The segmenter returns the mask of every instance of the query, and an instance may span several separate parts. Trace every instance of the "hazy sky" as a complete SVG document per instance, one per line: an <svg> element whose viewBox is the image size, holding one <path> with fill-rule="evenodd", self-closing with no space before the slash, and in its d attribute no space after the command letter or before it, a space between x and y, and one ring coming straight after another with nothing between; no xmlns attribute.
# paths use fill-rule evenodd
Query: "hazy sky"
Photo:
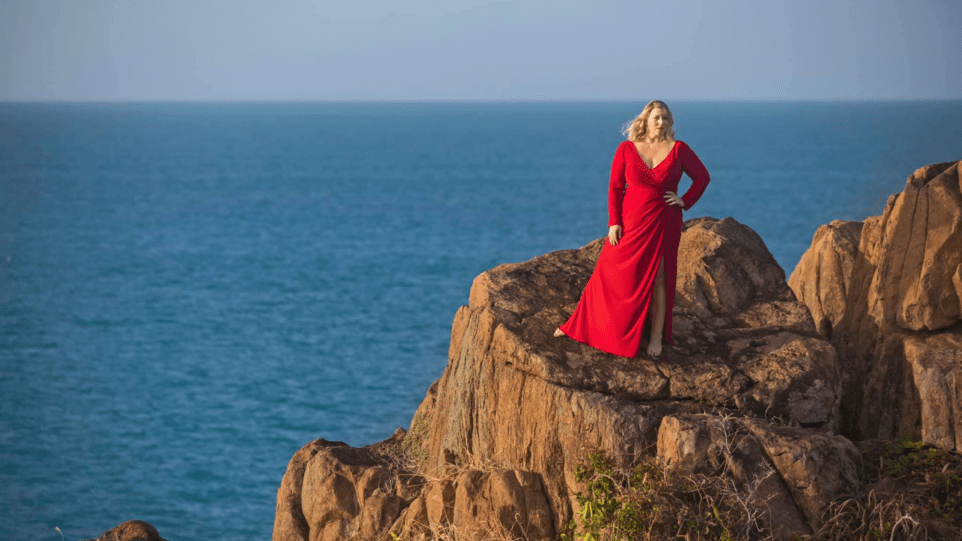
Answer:
<svg viewBox="0 0 962 541"><path fill-rule="evenodd" d="M334 100L667 99L962 99L962 0L657 0L517 0L0 0L0 100Z"/></svg>

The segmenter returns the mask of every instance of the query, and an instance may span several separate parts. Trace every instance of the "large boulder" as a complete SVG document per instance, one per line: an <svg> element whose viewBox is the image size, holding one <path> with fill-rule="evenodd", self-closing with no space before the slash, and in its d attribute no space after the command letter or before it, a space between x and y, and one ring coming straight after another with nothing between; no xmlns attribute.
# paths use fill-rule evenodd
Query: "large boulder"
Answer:
<svg viewBox="0 0 962 541"><path fill-rule="evenodd" d="M959 354L962 335L962 183L959 162L946 162L920 168L908 177L904 191L889 198L883 214L858 223L834 222L817 230L811 248L804 254L789 281L798 298L810 308L820 332L834 343L845 375L840 429L851 439L877 438L890 439L904 432L947 450L962 450L962 358Z"/></svg>
<svg viewBox="0 0 962 541"><path fill-rule="evenodd" d="M471 539L489 532L504 533L507 537L543 541L555 540L551 513L539 476L529 472L488 467L484 469L456 467L448 463L434 478L425 478L399 465L397 459L401 442L408 434L399 428L389 439L361 448L354 448L344 443L318 439L301 448L290 461L278 492L273 537L273 541L334 541L344 539L386 539L391 532L403 539L431 538L454 533L459 538Z"/></svg>
<svg viewBox="0 0 962 541"><path fill-rule="evenodd" d="M358 535L363 539L372 539L395 522L406 504L404 497L412 494L412 479L400 477L385 456L377 451L396 445L405 434L401 429L385 441L358 449L344 443L318 439L301 448L291 459L278 491L273 536L273 541L332 541Z"/></svg>
<svg viewBox="0 0 962 541"><path fill-rule="evenodd" d="M819 332L830 340L834 329L845 315L847 294L851 288L852 270L859 254L858 249L863 223L859 222L835 220L816 229L811 246L802 257L788 281L798 299L807 305Z"/></svg>
<svg viewBox="0 0 962 541"><path fill-rule="evenodd" d="M745 502L758 508L762 522L777 539L792 540L794 534L811 533L809 529L822 526L822 513L827 502L864 498L863 467L860 453L853 443L843 437L797 428L773 425L756 419L706 414L691 415L671 415L663 418L658 435L658 455L675 472L711 475L728 472L745 493Z"/></svg>

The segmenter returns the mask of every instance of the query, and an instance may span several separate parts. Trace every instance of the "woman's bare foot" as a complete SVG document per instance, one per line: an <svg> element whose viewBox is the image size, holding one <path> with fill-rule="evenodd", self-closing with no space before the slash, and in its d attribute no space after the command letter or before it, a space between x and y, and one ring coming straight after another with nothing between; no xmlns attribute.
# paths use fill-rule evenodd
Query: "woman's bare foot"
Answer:
<svg viewBox="0 0 962 541"><path fill-rule="evenodd" d="M649 344L647 350L648 356L654 358L661 354L662 350L661 338L656 339L652 339Z"/></svg>
<svg viewBox="0 0 962 541"><path fill-rule="evenodd" d="M559 329L561 328L557 328L553 336L555 337L559 337L564 335L564 332Z"/></svg>

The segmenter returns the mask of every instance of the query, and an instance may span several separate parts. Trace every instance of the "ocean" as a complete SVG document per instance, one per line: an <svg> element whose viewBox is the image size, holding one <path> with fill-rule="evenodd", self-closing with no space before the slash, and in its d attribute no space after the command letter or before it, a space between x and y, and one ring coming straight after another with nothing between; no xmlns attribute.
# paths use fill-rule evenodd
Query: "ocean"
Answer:
<svg viewBox="0 0 962 541"><path fill-rule="evenodd" d="M55 541L92 538L128 519L147 520L168 540L265 540L271 537L277 488L293 452L317 437L361 446L381 440L409 422L428 387L444 370L453 317L479 272L556 250L576 248L607 234L607 179L622 125L642 110L638 102L0 103L0 541ZM684 218L730 216L758 232L788 277L819 226L835 219L858 220L881 213L888 195L901 191L910 172L929 163L962 159L962 102L671 102L677 138L690 144L713 176L708 190Z"/></svg>

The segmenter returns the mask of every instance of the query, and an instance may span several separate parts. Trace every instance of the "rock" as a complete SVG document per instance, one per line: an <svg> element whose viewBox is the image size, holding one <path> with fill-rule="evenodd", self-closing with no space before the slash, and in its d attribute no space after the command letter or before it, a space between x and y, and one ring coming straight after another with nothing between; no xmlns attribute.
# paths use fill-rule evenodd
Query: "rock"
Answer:
<svg viewBox="0 0 962 541"><path fill-rule="evenodd" d="M144 521L136 520L128 520L102 534L98 539L92 541L167 541L160 537L156 529L150 524Z"/></svg>
<svg viewBox="0 0 962 541"><path fill-rule="evenodd" d="M628 462L653 448L662 418L719 407L804 424L829 432L835 427L841 382L834 349L817 333L806 308L796 301L780 269L755 232L731 219L701 218L687 222L682 238L675 317L676 347L667 349L658 360L617 357L564 338L552 338L552 331L572 312L593 269L604 239L599 239L578 250L557 251L523 263L502 265L481 274L473 283L468 306L460 308L454 318L448 368L417 411L432 420L427 434L428 468L440 469L450 456L496 461L502 467L540 474L558 532L575 508L573 471L591 449L601 449Z"/></svg>
<svg viewBox="0 0 962 541"><path fill-rule="evenodd" d="M838 325L845 313L846 300L853 268L857 256L862 223L858 222L835 220L816 229L811 246L802 257L788 281L789 285L801 302L808 306L818 331L827 338L831 340L833 328Z"/></svg>
<svg viewBox="0 0 962 541"><path fill-rule="evenodd" d="M920 168L909 177L905 190L895 200L883 221L882 253L879 262L880 292L887 294L878 300L883 306L881 316L894 319L894 323L903 329L914 330L938 330L954 325L962 312L962 289L958 289L953 278L958 275L962 264L962 184L959 173L959 163L948 162Z"/></svg>
<svg viewBox="0 0 962 541"><path fill-rule="evenodd" d="M572 312L592 272L604 239L598 239L579 249L553 252L522 263L501 265L476 277L466 305L454 314L448 364L441 378L431 385L407 429L376 446L403 445L420 463L421 476L404 475L367 448L353 449L340 442L316 440L293 456L279 491L274 541L314 540L343 536L382 536L392 531L403 539L450 535L471 540L495 531L514 539L555 539L577 510L575 467L586 463L589 452L599 451L623 465L654 454L657 443L671 441L664 427L673 420L694 423L689 431L698 445L719 447L722 436L697 414L724 414L740 427L740 452L731 455L729 476L748 482L756 472L773 472L762 488L782 503L769 522L786 531L809 531L818 524L818 512L832 496L845 493L834 484L805 488L825 481L817 465L839 465L857 470L861 464L830 436L837 426L842 382L835 349L817 331L807 308L796 300L780 269L757 234L732 219L700 218L686 222L681 242L674 323L675 341L658 359L617 357L552 333ZM781 460L785 441L801 447L798 467ZM780 423L793 424L796 432L776 427Z"/></svg>
<svg viewBox="0 0 962 541"><path fill-rule="evenodd" d="M367 540L381 539L393 532L405 539L438 532L455 532L467 540L492 531L499 531L516 538L547 541L555 538L550 511L538 477L530 472L496 469L489 471L451 467L442 471L447 477L428 482L397 469L379 451L400 444L407 433L400 429L390 439L362 448L353 448L344 443L318 439L305 446L293 456L279 490L273 540L330 541L351 538ZM401 494L416 494L412 500L406 500Z"/></svg>
<svg viewBox="0 0 962 541"><path fill-rule="evenodd" d="M811 248L803 256L789 282L799 299L808 305L821 333L832 341L838 353L844 381L840 411L841 433L854 440L870 438L892 439L904 432L947 450L961 450L958 376L962 370L959 345L962 340L962 184L959 162L948 162L922 167L909 176L904 191L889 198L884 213L859 224L835 222L818 229Z"/></svg>
<svg viewBox="0 0 962 541"><path fill-rule="evenodd" d="M791 540L793 534L802 535L812 533L803 513L795 504L789 489L776 473L759 442L735 421L714 415L671 415L663 418L658 435L657 452L674 473L689 474L695 473L713 476L731 475L742 489L746 503L761 510L760 522L773 533L773 538L781 540Z"/></svg>
<svg viewBox="0 0 962 541"><path fill-rule="evenodd" d="M864 468L859 451L849 440L841 436L819 433L788 427L775 427L769 424L750 419L743 422L757 439L790 491L795 501L809 523L815 527L821 527L821 513L829 503L850 498L860 499L864 497L864 487L861 480L864 476Z"/></svg>
<svg viewBox="0 0 962 541"><path fill-rule="evenodd" d="M390 470L391 464L377 451L395 445L405 436L402 428L385 441L358 449L344 443L318 439L301 448L290 461L278 492L273 537L273 541L308 541L341 539L357 534L363 539L374 538L395 522L405 505L402 497L394 492L399 491L398 475Z"/></svg>
<svg viewBox="0 0 962 541"><path fill-rule="evenodd" d="M864 498L862 463L858 449L845 438L797 428L777 427L766 422L753 419L703 415L674 415L663 417L658 436L658 455L676 472L716 475L728 472L743 490L746 503L762 512L762 523L771 530L777 539L792 540L794 534L804 535L821 526L821 511L838 499Z"/></svg>
<svg viewBox="0 0 962 541"><path fill-rule="evenodd" d="M733 315L746 306L748 302L759 294L769 296L784 285L785 277L784 272L768 251L763 241L754 231L730 218L719 220L708 218L700 218L686 222L679 247L676 292L676 304L696 317L706 319L716 315Z"/></svg>
<svg viewBox="0 0 962 541"><path fill-rule="evenodd" d="M458 470L454 478L437 479L428 484L417 499L410 505L390 529L403 539L414 538L422 534L446 532L465 539L481 539L491 535L502 538L549 541L555 538L549 507L537 476L527 472L496 469L486 471L470 468Z"/></svg>

